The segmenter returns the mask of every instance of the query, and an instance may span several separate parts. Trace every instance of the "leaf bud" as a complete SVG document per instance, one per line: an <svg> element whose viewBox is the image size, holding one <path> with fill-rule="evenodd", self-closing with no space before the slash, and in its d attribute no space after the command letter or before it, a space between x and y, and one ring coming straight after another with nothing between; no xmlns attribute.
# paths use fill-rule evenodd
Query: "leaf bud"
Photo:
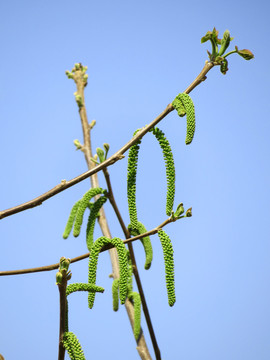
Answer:
<svg viewBox="0 0 270 360"><path fill-rule="evenodd" d="M107 158L107 156L110 146L108 143L104 143L103 146L103 147L105 151L105 161Z"/></svg>
<svg viewBox="0 0 270 360"><path fill-rule="evenodd" d="M184 210L183 203L180 203L177 207L177 208L174 214L174 217L180 217L184 212Z"/></svg>
<svg viewBox="0 0 270 360"><path fill-rule="evenodd" d="M186 217L191 217L192 215L192 208L189 208L186 212Z"/></svg>
<svg viewBox="0 0 270 360"><path fill-rule="evenodd" d="M77 139L76 138L73 142L76 147L76 150L80 150L82 147L82 146L79 140Z"/></svg>
<svg viewBox="0 0 270 360"><path fill-rule="evenodd" d="M60 260L60 270L68 270L71 260L68 258L62 257Z"/></svg>
<svg viewBox="0 0 270 360"><path fill-rule="evenodd" d="M224 54L230 43L230 42L232 39L230 36L230 32L227 30L226 30L223 35L223 37L221 41L221 46L219 52L219 54L220 56Z"/></svg>
<svg viewBox="0 0 270 360"><path fill-rule="evenodd" d="M104 160L105 162L104 152L101 148L96 148L96 151L99 158L101 164Z"/></svg>
<svg viewBox="0 0 270 360"><path fill-rule="evenodd" d="M237 53L246 60L250 60L254 58L254 54L249 50L248 49L238 50L238 49L237 45L235 48Z"/></svg>
<svg viewBox="0 0 270 360"><path fill-rule="evenodd" d="M61 272L59 270L56 274L56 284L59 285L62 283L62 278L63 276Z"/></svg>

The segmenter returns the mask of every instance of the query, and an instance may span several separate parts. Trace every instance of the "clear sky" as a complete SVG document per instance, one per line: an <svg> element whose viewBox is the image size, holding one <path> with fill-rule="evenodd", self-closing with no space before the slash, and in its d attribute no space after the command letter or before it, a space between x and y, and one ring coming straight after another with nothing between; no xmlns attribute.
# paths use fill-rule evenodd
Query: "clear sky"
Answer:
<svg viewBox="0 0 270 360"><path fill-rule="evenodd" d="M268 360L270 356L270 302L269 279L270 272L269 189L270 172L269 157L269 26L269 1L224 1L220 2L190 1L121 1L11 1L1 1L1 61L0 72L1 164L0 211L27 201L54 187L63 179L71 179L87 170L83 154L75 150L73 139L82 139L81 125L73 94L76 85L65 76L65 70L71 70L76 61L88 66L89 81L86 91L86 103L89 120L96 119L97 123L92 133L94 149L106 142L110 143L112 154L129 140L135 130L149 123L181 92L189 85L202 69L211 43L200 44L201 37L215 26L222 34L228 28L234 38L230 48L249 49L255 54L255 59L249 62L236 55L229 57L229 71L225 77L216 67L209 72L206 80L191 93L196 109L196 132L192 145L185 146L186 121L174 111L159 124L172 145L176 166L176 204L183 202L186 209L193 206L193 217L168 225L165 230L170 236L174 247L177 302L172 309L167 304L163 257L158 236L153 237L154 260L150 270L144 271L144 255L140 241L134 245L142 281L163 360L175 359L188 360ZM39 274L0 277L0 353L7 359L56 359L58 349L59 301L54 271ZM84 236L63 240L62 235L71 206L90 188L88 179L34 208L1 220L0 235L0 270L10 270L47 265L58 262L61 256L74 257L87 252ZM87 359L139 359L135 343L124 307L116 313L112 311L110 267L109 255L102 253L99 263L97 284L106 288L104 294L97 294L94 309L87 309L87 294L73 294L70 300L70 328L80 339ZM150 134L142 143L138 174L138 209L141 220L150 231L166 219L165 208L166 177L161 152ZM117 202L127 225L126 176L127 158L109 169ZM73 282L87 282L87 259L71 266ZM109 205L105 204L112 236L124 236ZM144 320L142 324L151 353L153 352ZM100 183L106 186L101 175ZM95 237L101 236L97 229Z"/></svg>

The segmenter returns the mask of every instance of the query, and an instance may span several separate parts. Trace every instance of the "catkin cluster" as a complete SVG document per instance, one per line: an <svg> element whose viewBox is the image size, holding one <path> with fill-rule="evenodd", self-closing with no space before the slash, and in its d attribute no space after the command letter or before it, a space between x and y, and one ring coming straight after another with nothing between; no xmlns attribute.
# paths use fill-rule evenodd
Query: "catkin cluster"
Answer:
<svg viewBox="0 0 270 360"><path fill-rule="evenodd" d="M78 339L74 333L70 332L65 332L63 338L63 344L68 353L69 356L71 360L85 360L85 357L81 346Z"/></svg>
<svg viewBox="0 0 270 360"><path fill-rule="evenodd" d="M105 198L106 197L107 191L99 187L95 188L92 188L84 194L84 196L80 200L76 202L71 211L63 235L63 239L67 239L72 229L74 223L73 234L75 237L79 236L83 220L83 216L86 209L89 205L90 200L95 196L99 194L104 194Z"/></svg>
<svg viewBox="0 0 270 360"><path fill-rule="evenodd" d="M158 235L160 239L163 251L165 266L165 271L166 283L168 298L168 302L170 306L173 306L176 300L175 294L174 273L174 265L173 252L173 248L169 237L165 232L164 230L158 230Z"/></svg>
<svg viewBox="0 0 270 360"><path fill-rule="evenodd" d="M166 170L167 186L167 194L166 209L166 213L169 217L170 216L173 208L175 192L175 169L173 156L171 148L169 142L166 138L164 134L160 129L155 127L156 128L151 129L151 131L155 136L159 143L162 150L165 163Z"/></svg>
<svg viewBox="0 0 270 360"><path fill-rule="evenodd" d="M145 253L146 258L144 267L146 270L150 268L151 266L152 261L153 257L153 250L149 235L145 237L140 239L140 240L143 245ZM145 227L142 223L138 221L136 227L136 229L133 229L130 224L128 227L130 234L134 236L142 234L147 232L147 231Z"/></svg>
<svg viewBox="0 0 270 360"><path fill-rule="evenodd" d="M118 254L119 262L120 273L119 286L119 295L121 303L124 304L127 294L128 267L127 256L126 249L124 244L121 239L117 238L110 239L106 237L102 236L95 241L91 249L89 260L89 265L88 284L95 284L96 280L96 275L98 259L99 254L101 250L105 245L112 244L116 249ZM92 308L94 304L95 294L89 292L88 297L88 302L89 308Z"/></svg>
<svg viewBox="0 0 270 360"><path fill-rule="evenodd" d="M179 116L183 117L186 113L187 121L187 128L186 139L185 141L187 145L191 143L193 139L195 131L195 111L194 104L190 96L189 95L184 93L180 93L180 94L176 96L176 97L172 103L172 105L177 111Z"/></svg>

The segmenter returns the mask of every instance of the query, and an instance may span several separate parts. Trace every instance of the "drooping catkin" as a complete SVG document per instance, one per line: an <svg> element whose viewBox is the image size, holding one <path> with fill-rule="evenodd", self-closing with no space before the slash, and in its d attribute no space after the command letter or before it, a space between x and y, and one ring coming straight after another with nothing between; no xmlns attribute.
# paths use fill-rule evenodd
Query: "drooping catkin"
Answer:
<svg viewBox="0 0 270 360"><path fill-rule="evenodd" d="M136 178L137 172L138 156L141 140L137 142L130 148L128 157L127 180L127 191L128 205L130 220L130 222L133 228L136 228L137 221L136 194ZM133 136L140 130L139 128L138 130L136 130Z"/></svg>
<svg viewBox="0 0 270 360"><path fill-rule="evenodd" d="M71 360L85 360L85 357L81 346L78 339L74 333L70 332L65 332L63 336L63 344L68 353L69 356Z"/></svg>
<svg viewBox="0 0 270 360"><path fill-rule="evenodd" d="M83 216L85 211L88 206L89 202L91 199L93 197L99 194L106 194L106 190L103 189L99 187L95 188L92 188L84 194L83 198L80 200L79 205L76 216L74 226L73 233L74 237L75 237L79 236L83 220Z"/></svg>
<svg viewBox="0 0 270 360"><path fill-rule="evenodd" d="M127 294L129 295L133 290L133 270L132 263L129 251L127 250L126 252L127 256L128 266L128 270L127 287Z"/></svg>
<svg viewBox="0 0 270 360"><path fill-rule="evenodd" d="M72 283L74 284L69 284L66 289L66 294L67 296L74 292L80 291L93 292L99 292L103 293L104 292L104 288L101 287L93 284L83 283Z"/></svg>
<svg viewBox="0 0 270 360"><path fill-rule="evenodd" d="M118 311L119 305L119 279L117 278L118 279L114 279L112 285L112 290L113 306L113 311Z"/></svg>
<svg viewBox="0 0 270 360"><path fill-rule="evenodd" d="M134 307L134 325L133 330L135 339L138 340L140 334L141 326L141 299L140 295L136 292L132 292L129 296L129 298L133 301Z"/></svg>
<svg viewBox="0 0 270 360"><path fill-rule="evenodd" d="M149 269L151 266L152 261L153 257L153 251L150 238L148 235L140 240L143 245L145 253L146 258L144 267L145 269ZM130 234L134 236L142 234L147 232L146 228L145 227L142 223L138 221L135 229L132 228L131 223L128 227Z"/></svg>
<svg viewBox="0 0 270 360"><path fill-rule="evenodd" d="M167 292L168 298L168 302L170 306L173 306L176 300L175 292L174 275L174 268L173 249L172 244L168 235L163 230L159 230L158 233L159 239L160 239L163 251L165 267L165 273Z"/></svg>
<svg viewBox="0 0 270 360"><path fill-rule="evenodd" d="M110 239L106 237L102 236L95 241L91 249L89 259L89 263L88 284L95 284L96 280L96 275L98 259L99 254L103 246L108 244L112 244L116 249L118 254L120 275L119 282L119 295L121 304L124 304L127 294L128 267L127 258L127 254L125 246L123 242L120 238L116 238ZM95 293L88 293L88 303L90 309L94 306Z"/></svg>
<svg viewBox="0 0 270 360"><path fill-rule="evenodd" d="M191 98L188 94L182 93L178 94L172 103L172 105L177 111L179 116L184 116L184 115L186 111L187 122L187 126L186 141L185 141L187 145L191 143L193 139L195 131L195 111L194 104Z"/></svg>
<svg viewBox="0 0 270 360"><path fill-rule="evenodd" d="M155 136L159 143L162 150L165 163L166 170L167 186L166 212L167 216L170 216L173 208L175 192L175 168L173 156L170 144L165 135L159 128L154 128L150 130Z"/></svg>
<svg viewBox="0 0 270 360"><path fill-rule="evenodd" d="M86 242L88 250L90 251L94 241L93 235L94 233L94 229L96 221L99 211L104 204L107 200L107 198L104 194L104 196L102 196L97 200L95 202L91 207L90 213L88 219L87 227L86 232Z"/></svg>
<svg viewBox="0 0 270 360"><path fill-rule="evenodd" d="M70 234L70 233L72 229L73 225L77 212L79 205L80 200L76 202L72 208L66 225L63 235L63 238L66 239L67 239Z"/></svg>

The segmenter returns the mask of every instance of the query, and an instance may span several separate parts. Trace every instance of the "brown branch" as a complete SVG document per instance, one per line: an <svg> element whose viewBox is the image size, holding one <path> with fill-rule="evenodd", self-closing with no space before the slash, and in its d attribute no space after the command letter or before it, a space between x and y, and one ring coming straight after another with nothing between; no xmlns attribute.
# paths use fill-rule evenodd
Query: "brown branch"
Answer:
<svg viewBox="0 0 270 360"><path fill-rule="evenodd" d="M64 278L61 284L58 284L59 294L60 310L60 314L59 335L59 343L58 356L58 360L64 360L65 356L65 349L63 345L63 338L65 330L66 318L66 309L67 303L66 296L67 280L68 279Z"/></svg>
<svg viewBox="0 0 270 360"><path fill-rule="evenodd" d="M129 242L128 247L132 264L133 272L136 281L137 287L139 292L144 313L148 329L152 343L155 354L157 360L161 360L161 356L158 344L156 338L150 315L147 304L142 285L140 278L133 247L131 242ZM126 227L120 212L116 203L111 184L110 177L108 170L106 168L103 170L106 181L108 189L108 197L111 204L115 212L124 234L127 240L130 236L129 232Z"/></svg>
<svg viewBox="0 0 270 360"><path fill-rule="evenodd" d="M170 103L163 112L152 121L149 125L145 127L140 131L127 143L119 150L113 155L105 161L99 165L76 177L68 181L64 180L59 184L45 193L29 201L14 207L1 211L0 212L0 219L4 218L25 210L41 205L43 202L52 197L74 185L97 173L105 168L110 166L116 162L124 157L123 154L133 145L140 139L153 127L158 123L165 117L174 109ZM215 64L211 62L206 62L203 69L193 82L192 82L184 92L188 94L197 86L206 79L206 75L208 72Z"/></svg>
<svg viewBox="0 0 270 360"><path fill-rule="evenodd" d="M59 319L60 317L59 332L59 341L58 360L64 360L65 356L65 348L63 342L64 334L66 330L67 324L67 300L66 296L67 282L71 277L71 273L68 269L70 264L70 259L64 258L66 257L61 257L60 259L58 272L56 275L56 283L58 286L59 292L60 314Z"/></svg>
<svg viewBox="0 0 270 360"><path fill-rule="evenodd" d="M40 267L17 270L1 271L0 272L0 276L17 275L39 272L55 270L59 267L59 262L54 264ZM145 233L123 240L123 243L126 244L140 239L144 237L153 235L155 234L161 229L168 224L172 222L176 221L176 219L169 218L166 220L161 224L157 227ZM87 258L88 258L90 254L88 251L88 253L75 257L71 259L71 263L74 263ZM104 247L103 247L100 252L103 252L108 250L114 247L113 245L108 245Z"/></svg>

